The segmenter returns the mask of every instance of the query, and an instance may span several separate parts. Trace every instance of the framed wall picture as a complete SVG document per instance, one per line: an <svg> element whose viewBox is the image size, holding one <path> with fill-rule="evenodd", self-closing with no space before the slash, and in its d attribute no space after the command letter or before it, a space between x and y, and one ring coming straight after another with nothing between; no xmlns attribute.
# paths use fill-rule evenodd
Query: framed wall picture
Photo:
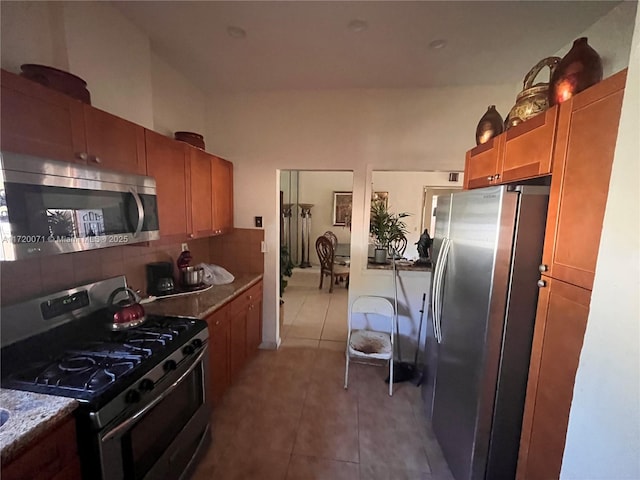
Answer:
<svg viewBox="0 0 640 480"><path fill-rule="evenodd" d="M352 192L334 192L333 207L333 226L345 226L350 225L351 221L352 199Z"/></svg>

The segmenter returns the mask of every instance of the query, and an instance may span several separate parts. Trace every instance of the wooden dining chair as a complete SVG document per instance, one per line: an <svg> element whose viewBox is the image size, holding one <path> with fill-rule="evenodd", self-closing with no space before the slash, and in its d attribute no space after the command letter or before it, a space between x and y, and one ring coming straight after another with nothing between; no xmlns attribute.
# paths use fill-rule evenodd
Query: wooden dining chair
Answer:
<svg viewBox="0 0 640 480"><path fill-rule="evenodd" d="M334 283L341 279L345 279L345 287L348 288L349 284L349 267L347 266L339 265L335 263L335 250L330 239L324 235L316 239L316 250L320 263L320 278L319 289L322 289L323 285L323 280L325 276L330 276L330 285L329 292L332 293Z"/></svg>

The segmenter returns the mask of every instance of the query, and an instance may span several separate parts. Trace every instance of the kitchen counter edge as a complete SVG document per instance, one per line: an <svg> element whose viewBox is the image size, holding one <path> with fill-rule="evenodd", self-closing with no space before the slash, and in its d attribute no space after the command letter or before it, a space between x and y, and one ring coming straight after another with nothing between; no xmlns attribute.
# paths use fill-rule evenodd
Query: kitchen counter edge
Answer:
<svg viewBox="0 0 640 480"><path fill-rule="evenodd" d="M245 273L236 275L234 282L224 285L214 285L211 289L180 297L160 299L145 305L145 310L149 313L168 316L185 316L203 319L263 279L263 273Z"/></svg>
<svg viewBox="0 0 640 480"><path fill-rule="evenodd" d="M6 464L15 458L32 442L50 431L57 425L71 414L78 407L78 403L75 399L37 393L13 390L0 388L0 407L6 409L10 415L7 421L0 429L0 457L2 464Z"/></svg>

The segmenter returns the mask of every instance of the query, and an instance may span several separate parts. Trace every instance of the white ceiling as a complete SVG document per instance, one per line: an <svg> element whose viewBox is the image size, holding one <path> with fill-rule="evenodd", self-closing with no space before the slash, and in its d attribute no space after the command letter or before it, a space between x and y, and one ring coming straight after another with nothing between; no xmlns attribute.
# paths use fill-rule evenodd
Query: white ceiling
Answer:
<svg viewBox="0 0 640 480"><path fill-rule="evenodd" d="M150 37L153 50L206 92L219 91L299 90L341 88L406 88L456 85L517 84L537 61L558 51L616 5L619 1L426 1L330 2L301 1L279 2L210 1L206 2L173 1L119 2L113 4ZM367 21L368 29L354 33L346 27L354 19ZM247 33L245 38L231 38L226 31L229 26L241 27ZM436 50L429 48L429 43L437 39L447 39L447 47Z"/></svg>

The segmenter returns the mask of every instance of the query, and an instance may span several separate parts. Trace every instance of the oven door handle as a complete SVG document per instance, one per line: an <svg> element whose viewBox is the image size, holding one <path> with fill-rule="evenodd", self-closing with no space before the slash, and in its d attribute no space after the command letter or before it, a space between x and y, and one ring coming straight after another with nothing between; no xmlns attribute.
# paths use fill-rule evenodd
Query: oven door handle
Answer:
<svg viewBox="0 0 640 480"><path fill-rule="evenodd" d="M193 363L179 378L157 397L148 404L125 421L121 423L108 432L102 437L102 441L107 441L116 436L121 432L126 430L133 424L137 422L140 417L146 413L164 399L177 388L180 384L197 366L202 360L207 350L206 345L205 347L196 358Z"/></svg>

